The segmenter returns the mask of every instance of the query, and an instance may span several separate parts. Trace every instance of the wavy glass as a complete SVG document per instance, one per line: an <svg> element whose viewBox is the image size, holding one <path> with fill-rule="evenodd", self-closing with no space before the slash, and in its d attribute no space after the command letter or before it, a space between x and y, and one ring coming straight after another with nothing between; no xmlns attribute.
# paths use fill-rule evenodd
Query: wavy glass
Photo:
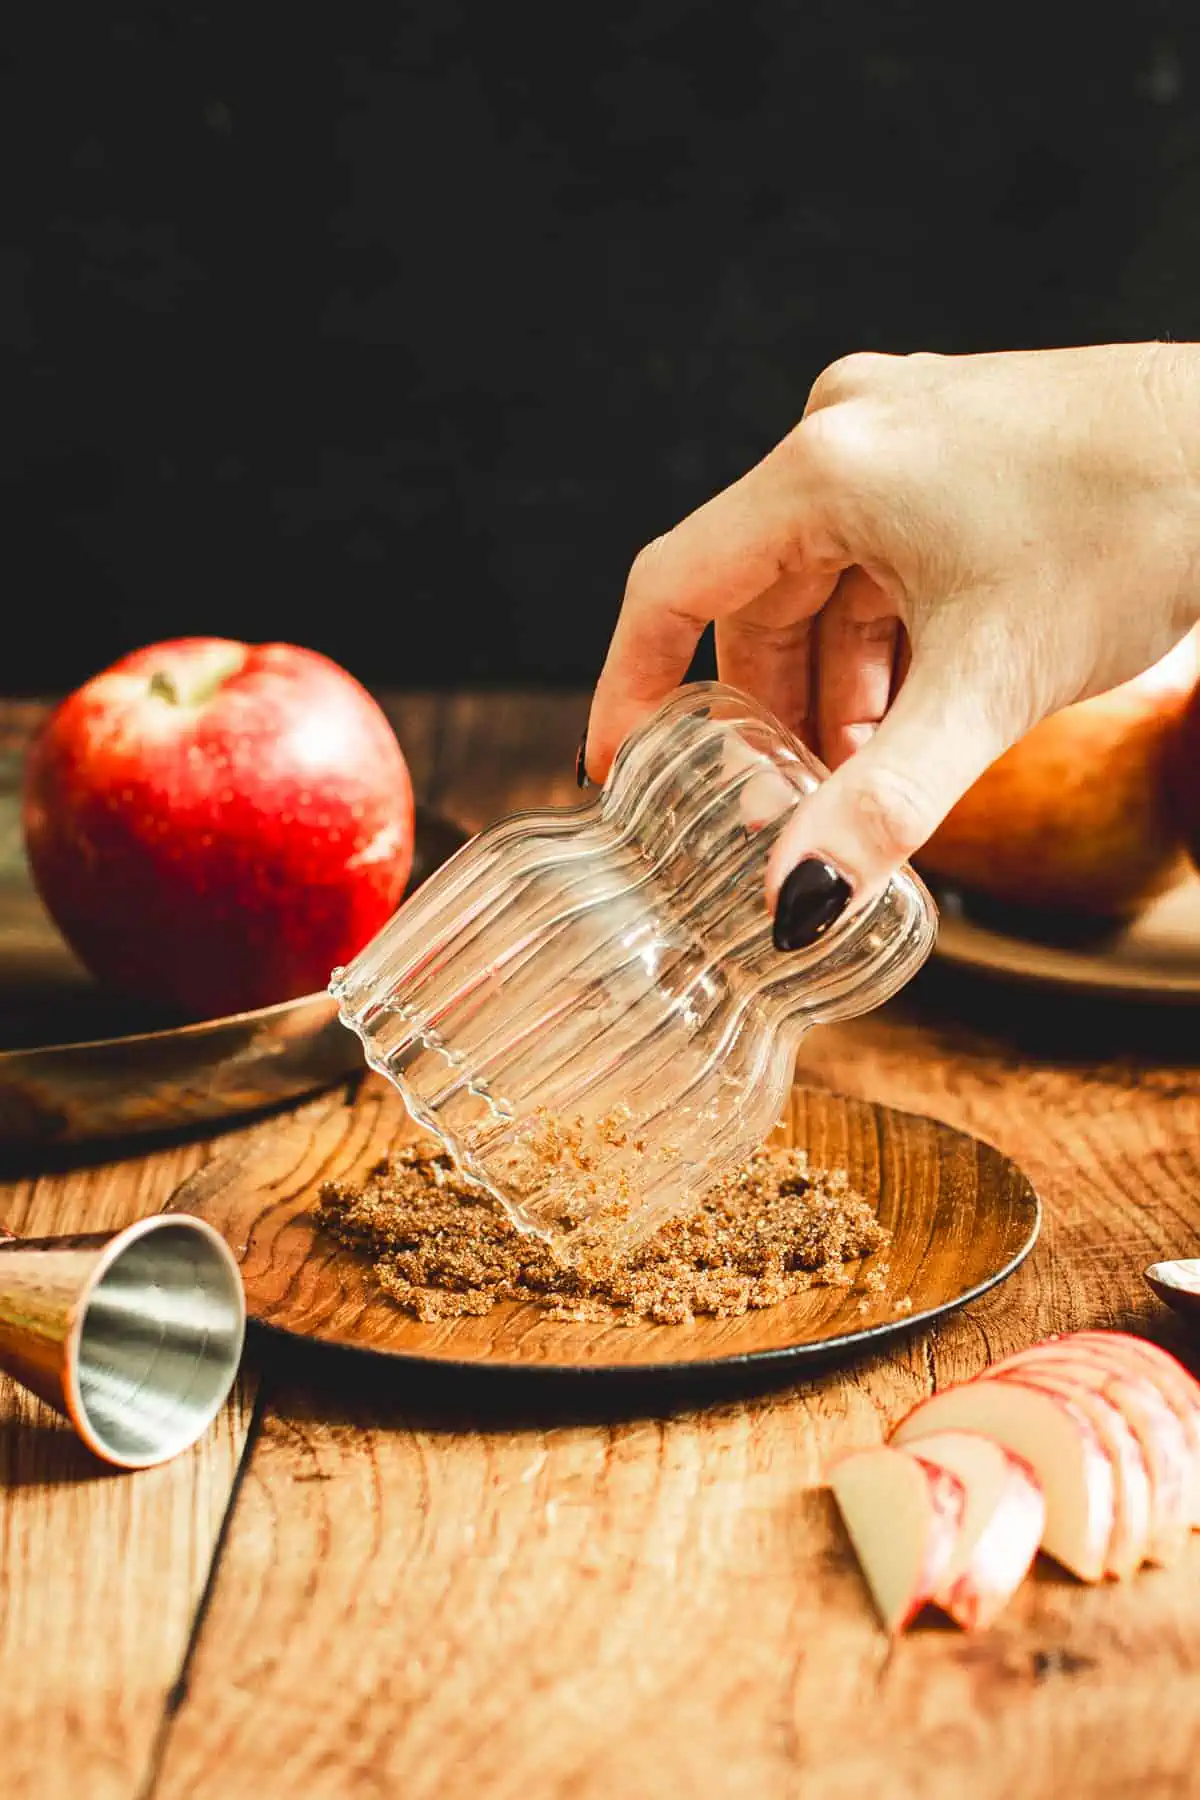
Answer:
<svg viewBox="0 0 1200 1800"><path fill-rule="evenodd" d="M575 809L518 814L488 828L443 866L331 984L343 1022L360 1036L368 1063L396 1084L415 1120L437 1132L464 1171L503 1200L518 1224L569 1248L589 1219L616 1217L614 1228L635 1236L659 1223L762 1141L784 1109L799 1041L814 1025L866 1012L896 992L926 959L935 938L936 912L923 884L905 869L872 905L846 916L818 944L797 953L775 951L762 887L768 853L787 817L826 776L818 761L757 702L718 683L683 688L623 745L603 790Z"/></svg>

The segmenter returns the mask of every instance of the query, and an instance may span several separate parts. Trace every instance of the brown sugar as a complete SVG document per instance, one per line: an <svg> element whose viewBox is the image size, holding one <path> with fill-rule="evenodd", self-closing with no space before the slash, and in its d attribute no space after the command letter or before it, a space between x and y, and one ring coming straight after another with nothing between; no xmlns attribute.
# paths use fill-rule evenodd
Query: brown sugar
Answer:
<svg viewBox="0 0 1200 1800"><path fill-rule="evenodd" d="M812 1171L803 1150L766 1146L710 1187L694 1211L668 1221L637 1243L605 1242L600 1235L565 1261L546 1241L518 1230L499 1201L461 1176L448 1156L428 1142L409 1146L375 1168L361 1185L329 1181L322 1187L318 1220L336 1239L370 1258L377 1281L394 1302L417 1319L429 1322L486 1313L500 1301L532 1303L561 1320L682 1323L700 1315L728 1318L778 1303L813 1285L857 1286L875 1295L884 1289L888 1265L877 1261L857 1280L848 1265L885 1248L889 1237L864 1199L852 1191L844 1174Z"/></svg>

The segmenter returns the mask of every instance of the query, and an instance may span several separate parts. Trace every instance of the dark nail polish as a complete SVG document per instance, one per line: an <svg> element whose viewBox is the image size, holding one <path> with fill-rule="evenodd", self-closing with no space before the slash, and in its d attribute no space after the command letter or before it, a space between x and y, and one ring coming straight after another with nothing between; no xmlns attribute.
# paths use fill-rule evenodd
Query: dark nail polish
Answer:
<svg viewBox="0 0 1200 1800"><path fill-rule="evenodd" d="M774 916L773 943L778 950L789 951L807 947L823 936L840 917L851 899L851 887L844 877L828 863L818 858L807 858L792 869L781 886Z"/></svg>
<svg viewBox="0 0 1200 1800"><path fill-rule="evenodd" d="M577 754L575 771L577 784L580 790L592 786L586 770L587 734L586 728L580 740Z"/></svg>

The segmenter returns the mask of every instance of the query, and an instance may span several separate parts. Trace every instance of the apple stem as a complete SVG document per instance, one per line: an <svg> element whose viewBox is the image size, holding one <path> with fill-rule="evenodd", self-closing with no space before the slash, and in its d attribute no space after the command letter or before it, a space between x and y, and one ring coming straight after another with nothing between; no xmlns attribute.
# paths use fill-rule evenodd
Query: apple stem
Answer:
<svg viewBox="0 0 1200 1800"><path fill-rule="evenodd" d="M202 706L214 696L224 684L244 666L248 652L247 647L241 644L221 641L213 644L183 667L179 667L173 672L160 668L153 670L148 683L149 694L177 707L196 708Z"/></svg>

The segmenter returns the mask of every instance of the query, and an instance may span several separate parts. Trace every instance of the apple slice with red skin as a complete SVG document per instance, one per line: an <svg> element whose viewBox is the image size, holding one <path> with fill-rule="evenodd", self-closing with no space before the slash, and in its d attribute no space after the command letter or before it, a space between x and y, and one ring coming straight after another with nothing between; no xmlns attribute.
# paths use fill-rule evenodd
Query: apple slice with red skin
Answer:
<svg viewBox="0 0 1200 1800"><path fill-rule="evenodd" d="M1142 1446L1153 1495L1151 1533L1145 1560L1166 1567L1178 1562L1187 1546L1193 1521L1193 1487L1200 1483L1200 1466L1194 1469L1186 1431L1158 1390L1135 1374L1114 1376L1104 1392L1119 1409Z"/></svg>
<svg viewBox="0 0 1200 1800"><path fill-rule="evenodd" d="M1166 1567L1178 1561L1190 1538L1191 1454L1187 1431L1154 1384L1140 1371L1118 1369L1065 1340L1062 1348L1054 1344L1018 1355L985 1372L986 1376L1011 1376L1015 1369L1035 1380L1043 1369L1080 1390L1090 1390L1101 1395L1117 1408L1138 1441L1151 1489L1151 1522L1145 1560Z"/></svg>
<svg viewBox="0 0 1200 1800"><path fill-rule="evenodd" d="M894 1634L903 1629L935 1595L956 1545L967 1502L963 1483L950 1471L883 1445L849 1454L833 1467L829 1484L885 1629Z"/></svg>
<svg viewBox="0 0 1200 1800"><path fill-rule="evenodd" d="M1028 1464L996 1442L972 1431L946 1431L922 1439L913 1454L960 1479L965 1492L965 1509L957 1540L932 1599L964 1629L984 1628L991 1623L1023 1581L1040 1546L1046 1519L1043 1492Z"/></svg>
<svg viewBox="0 0 1200 1800"><path fill-rule="evenodd" d="M1015 1369L1001 1364L984 1377L1022 1383L1062 1395L1074 1403L1086 1414L1112 1465L1115 1475L1113 1528L1106 1554L1106 1573L1119 1581L1135 1574L1145 1560L1152 1531L1152 1490L1147 1467L1136 1437L1117 1406L1100 1391L1074 1382L1068 1373L1058 1372L1044 1363L1032 1361Z"/></svg>
<svg viewBox="0 0 1200 1800"><path fill-rule="evenodd" d="M1145 1339L1121 1332L1084 1331L1066 1335L1017 1354L1022 1357L1034 1356L1050 1348L1063 1349L1070 1347L1101 1359L1116 1372L1141 1375L1153 1381L1157 1390L1175 1413L1188 1436L1192 1467L1189 1508L1192 1529L1200 1529L1200 1385L1185 1367L1167 1351Z"/></svg>
<svg viewBox="0 0 1200 1800"><path fill-rule="evenodd" d="M1042 1547L1060 1563L1088 1583L1102 1580L1114 1525L1116 1479L1111 1462L1086 1411L1068 1396L1024 1383L988 1379L971 1381L942 1391L921 1402L893 1431L891 1443L918 1450L921 1439L948 1430L968 1430L991 1438L1028 1464L1042 1489L1047 1510Z"/></svg>

